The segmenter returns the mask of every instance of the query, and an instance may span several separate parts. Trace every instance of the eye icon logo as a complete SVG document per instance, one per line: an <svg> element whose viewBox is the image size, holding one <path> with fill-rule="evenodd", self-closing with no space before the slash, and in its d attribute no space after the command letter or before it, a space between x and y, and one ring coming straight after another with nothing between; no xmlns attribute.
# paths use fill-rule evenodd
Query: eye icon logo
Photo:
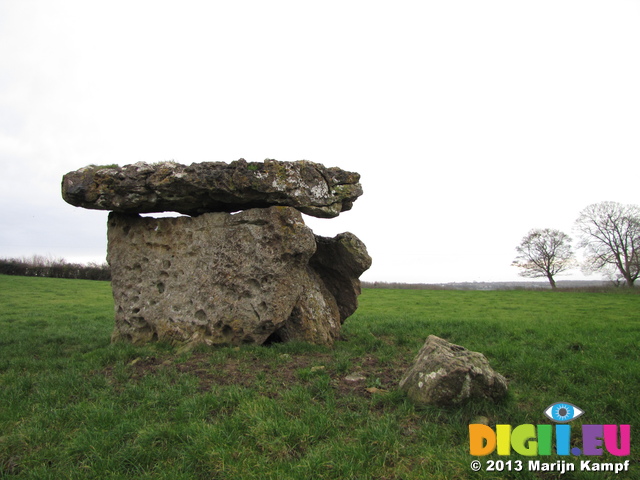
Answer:
<svg viewBox="0 0 640 480"><path fill-rule="evenodd" d="M544 412L547 417L553 421L559 423L566 423L574 420L584 414L584 411L572 404L565 402L558 402L549 406Z"/></svg>

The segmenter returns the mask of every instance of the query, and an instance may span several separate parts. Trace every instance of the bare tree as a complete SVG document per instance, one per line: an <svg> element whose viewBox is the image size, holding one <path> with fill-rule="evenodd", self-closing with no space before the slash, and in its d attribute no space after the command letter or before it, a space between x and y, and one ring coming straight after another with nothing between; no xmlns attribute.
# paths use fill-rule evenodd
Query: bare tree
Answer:
<svg viewBox="0 0 640 480"><path fill-rule="evenodd" d="M640 274L640 207L633 205L625 205L615 202L601 202L587 207L581 212L575 223L576 230L580 233L581 239L579 246L586 249L586 259L583 267L585 271L610 271L614 269L623 277L628 287L633 287L635 281Z"/></svg>
<svg viewBox="0 0 640 480"><path fill-rule="evenodd" d="M518 255L511 265L524 269L519 275L531 278L546 277L552 288L556 288L554 276L575 266L574 254L570 246L571 239L568 235L558 230L548 229L535 229L530 231L516 248Z"/></svg>

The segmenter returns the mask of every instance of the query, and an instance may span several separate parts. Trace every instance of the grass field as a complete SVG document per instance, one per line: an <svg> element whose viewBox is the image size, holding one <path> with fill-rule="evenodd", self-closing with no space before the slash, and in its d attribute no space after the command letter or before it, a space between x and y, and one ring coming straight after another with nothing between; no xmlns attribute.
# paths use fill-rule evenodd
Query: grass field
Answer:
<svg viewBox="0 0 640 480"><path fill-rule="evenodd" d="M332 349L297 343L183 351L161 343L143 347L110 343L114 309L108 282L0 276L0 478L57 479L462 479L488 478L549 479L597 478L640 479L640 464L635 430L640 424L640 296L631 294L534 291L492 291L364 290L358 311L344 324L343 337ZM542 410L561 399L579 406L586 413L570 425L578 446L580 424L631 424L631 471L623 474L592 473L471 472L467 426L478 416L488 417L490 424L549 424ZM510 396L500 404L477 402L458 408L415 407L397 388L398 382L429 333L485 354L494 368L510 380ZM350 373L360 373L367 379L354 385L344 379ZM480 459L528 460L522 456L500 457L494 454ZM598 461L618 462L622 459L604 454ZM554 463L560 456L535 458ZM576 457L561 458L579 464Z"/></svg>

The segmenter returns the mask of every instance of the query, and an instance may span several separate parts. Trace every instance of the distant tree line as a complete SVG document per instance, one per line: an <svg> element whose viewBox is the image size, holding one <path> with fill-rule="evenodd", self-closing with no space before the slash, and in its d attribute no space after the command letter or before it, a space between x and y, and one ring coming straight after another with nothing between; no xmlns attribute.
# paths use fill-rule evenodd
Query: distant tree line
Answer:
<svg viewBox="0 0 640 480"><path fill-rule="evenodd" d="M108 264L88 263L89 264L70 263L63 259L54 259L37 255L27 258L4 258L0 259L0 274L11 275L42 277L95 280L111 280L111 273Z"/></svg>
<svg viewBox="0 0 640 480"><path fill-rule="evenodd" d="M365 289L385 289L438 290L475 291L503 291L526 290L540 291L549 288L544 282L515 282L511 281L497 282L456 282L437 284L369 281L361 281L361 287ZM560 282L557 288L567 292L574 292L605 293L613 291L618 291L619 284L602 280L566 280ZM640 289L630 289L626 292L640 294Z"/></svg>
<svg viewBox="0 0 640 480"><path fill-rule="evenodd" d="M373 282L369 281L361 281L361 288L380 289L407 289L440 290L444 290L448 288L444 285L440 284L408 283L398 282L381 282L377 281Z"/></svg>

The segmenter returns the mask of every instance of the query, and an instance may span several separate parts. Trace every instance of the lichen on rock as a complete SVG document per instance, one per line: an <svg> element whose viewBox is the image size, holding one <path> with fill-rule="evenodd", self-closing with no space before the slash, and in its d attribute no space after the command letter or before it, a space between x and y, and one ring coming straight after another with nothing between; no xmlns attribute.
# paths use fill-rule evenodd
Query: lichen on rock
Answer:
<svg viewBox="0 0 640 480"><path fill-rule="evenodd" d="M461 346L453 344L434 335L430 335L400 382L400 388L405 391L414 402L421 404L431 404L443 406L457 405L474 398L485 398L493 400L497 400L505 396L507 392L507 382L505 378L491 368L485 356L478 352L470 351Z"/></svg>
<svg viewBox="0 0 640 480"><path fill-rule="evenodd" d="M194 163L188 166L173 162L163 162L152 164L141 162L121 167L108 166L104 167L88 166L64 175L62 183L62 197L72 205L90 209L109 210L124 213L148 213L173 211L188 215L196 215L212 212L232 212L254 208L265 208L271 206L291 206L308 215L324 218L337 217L341 212L351 209L354 201L362 194L359 174L345 171L335 167L331 168L309 161L284 162L268 159L263 162L249 162L242 159L230 163L218 162Z"/></svg>

